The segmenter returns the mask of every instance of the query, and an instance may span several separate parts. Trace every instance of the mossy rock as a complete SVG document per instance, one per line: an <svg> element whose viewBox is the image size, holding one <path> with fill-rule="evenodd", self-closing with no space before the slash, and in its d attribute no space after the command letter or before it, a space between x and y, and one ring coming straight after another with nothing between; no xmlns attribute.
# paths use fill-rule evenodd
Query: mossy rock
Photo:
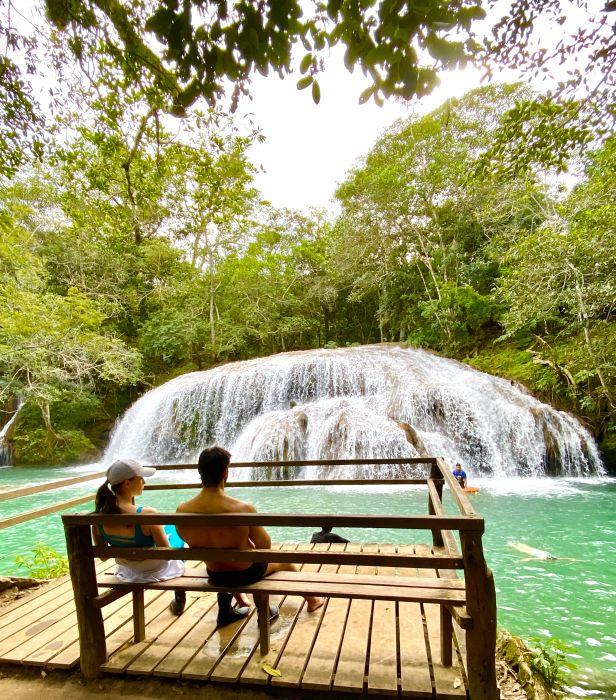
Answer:
<svg viewBox="0 0 616 700"><path fill-rule="evenodd" d="M598 444L602 459L606 468L612 475L616 474L616 432L611 432L606 434L604 438Z"/></svg>
<svg viewBox="0 0 616 700"><path fill-rule="evenodd" d="M505 630L500 630L497 639L496 659L497 665L506 666L507 672L504 678L515 677L517 683L524 692L529 700L557 700L559 696L557 690L549 688L543 678L532 667L530 661L534 653L526 645L522 639L511 634Z"/></svg>

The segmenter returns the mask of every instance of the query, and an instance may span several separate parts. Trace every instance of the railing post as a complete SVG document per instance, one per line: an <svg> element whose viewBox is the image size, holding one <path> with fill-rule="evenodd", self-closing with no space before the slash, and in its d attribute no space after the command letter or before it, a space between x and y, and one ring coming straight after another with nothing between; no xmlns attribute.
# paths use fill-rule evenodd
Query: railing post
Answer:
<svg viewBox="0 0 616 700"><path fill-rule="evenodd" d="M86 525L65 525L65 532L70 573L73 587L79 635L80 655L80 665L82 674L89 679L99 677L100 667L106 660L106 645L102 611L94 605L94 599L98 593L90 527Z"/></svg>
<svg viewBox="0 0 616 700"><path fill-rule="evenodd" d="M442 503L443 486L442 475L435 459L433 460L431 466L429 479L435 480L435 488ZM444 547L444 540L440 529L431 529L432 534L433 546L438 547ZM429 515L436 515L436 511L432 499L430 492L428 492L428 509Z"/></svg>
<svg viewBox="0 0 616 700"><path fill-rule="evenodd" d="M499 696L496 680L495 658L496 646L496 595L493 577L485 562L480 533L462 531L460 534L464 563L467 609L472 619L472 626L467 632L466 638L467 656L467 666L470 700L498 700Z"/></svg>
<svg viewBox="0 0 616 700"><path fill-rule="evenodd" d="M440 605L440 627L441 663L445 666L452 666L453 628L451 611L444 605Z"/></svg>

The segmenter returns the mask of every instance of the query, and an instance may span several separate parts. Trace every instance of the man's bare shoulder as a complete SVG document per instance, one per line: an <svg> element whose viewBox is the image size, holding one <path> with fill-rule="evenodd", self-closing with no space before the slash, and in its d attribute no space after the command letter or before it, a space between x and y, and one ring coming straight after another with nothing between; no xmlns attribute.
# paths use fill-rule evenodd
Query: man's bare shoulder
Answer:
<svg viewBox="0 0 616 700"><path fill-rule="evenodd" d="M252 513L256 512L256 508L250 503L242 501L225 494L223 498L218 501L216 505L218 509L218 512L239 513Z"/></svg>
<svg viewBox="0 0 616 700"><path fill-rule="evenodd" d="M235 499L230 498L230 501L232 501L233 505L236 509L236 512L256 513L257 511L256 507L253 504Z"/></svg>
<svg viewBox="0 0 616 700"><path fill-rule="evenodd" d="M176 509L176 513L192 513L196 512L195 505L197 504L193 504L193 501L196 501L196 497L189 500L178 505Z"/></svg>
<svg viewBox="0 0 616 700"><path fill-rule="evenodd" d="M181 513L245 513L253 513L257 512L255 507L250 503L236 499L226 494L221 494L209 495L206 493L200 493L177 507L176 512Z"/></svg>

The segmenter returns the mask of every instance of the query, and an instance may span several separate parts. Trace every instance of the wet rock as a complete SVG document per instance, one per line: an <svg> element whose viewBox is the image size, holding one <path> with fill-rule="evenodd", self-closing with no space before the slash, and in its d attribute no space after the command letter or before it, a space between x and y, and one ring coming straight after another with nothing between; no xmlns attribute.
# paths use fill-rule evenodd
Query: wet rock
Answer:
<svg viewBox="0 0 616 700"><path fill-rule="evenodd" d="M417 451L420 456L429 456L429 453L414 427L403 421L395 420L393 421L403 430L408 441Z"/></svg>
<svg viewBox="0 0 616 700"><path fill-rule="evenodd" d="M12 588L16 591L31 588L40 585L45 582L37 579L18 577L4 576L0 576L0 591L4 591Z"/></svg>
<svg viewBox="0 0 616 700"><path fill-rule="evenodd" d="M559 444L558 443L545 423L543 425L543 433L545 448L545 473L550 476L558 476L561 472L561 462L562 462Z"/></svg>

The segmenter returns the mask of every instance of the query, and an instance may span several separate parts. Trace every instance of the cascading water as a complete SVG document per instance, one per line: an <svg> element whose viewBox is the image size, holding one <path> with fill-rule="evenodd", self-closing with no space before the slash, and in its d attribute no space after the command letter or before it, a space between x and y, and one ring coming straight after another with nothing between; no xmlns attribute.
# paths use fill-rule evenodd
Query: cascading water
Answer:
<svg viewBox="0 0 616 700"><path fill-rule="evenodd" d="M202 448L215 442L231 450L234 461L441 456L451 464L459 461L475 475L532 476L551 474L578 476L604 473L594 440L573 416L543 404L509 381L487 375L461 363L420 350L388 345L373 346L293 352L221 366L210 370L183 375L145 394L128 410L115 431L105 457L105 464L119 457L131 457L153 464L195 462ZM300 475L309 478L319 474L309 467ZM238 477L248 478L245 470ZM408 476L413 470L405 467Z"/></svg>
<svg viewBox="0 0 616 700"><path fill-rule="evenodd" d="M15 409L12 416L0 431L0 467L13 465L13 450L11 440L11 438L16 420L23 403L21 400L17 400L15 404Z"/></svg>

